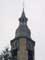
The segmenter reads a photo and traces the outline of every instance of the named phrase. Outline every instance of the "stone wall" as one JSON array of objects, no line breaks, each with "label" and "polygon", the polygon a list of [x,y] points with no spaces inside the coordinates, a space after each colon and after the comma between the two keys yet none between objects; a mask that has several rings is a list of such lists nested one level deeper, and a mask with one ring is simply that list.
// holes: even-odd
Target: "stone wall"
[{"label": "stone wall", "polygon": [[17,60],[28,60],[28,52],[26,46],[26,39],[24,38],[20,38],[19,41],[19,49],[17,54],[18,56],[17,55]]}]

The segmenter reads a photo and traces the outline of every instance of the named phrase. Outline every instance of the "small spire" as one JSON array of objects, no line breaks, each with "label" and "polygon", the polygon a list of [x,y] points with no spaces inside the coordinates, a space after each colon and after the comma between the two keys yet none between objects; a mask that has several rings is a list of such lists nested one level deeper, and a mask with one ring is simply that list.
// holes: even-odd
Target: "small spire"
[{"label": "small spire", "polygon": [[22,23],[26,23],[27,21],[27,19],[25,15],[24,8],[24,0],[23,1],[23,9],[21,17],[20,16],[19,21]]}]

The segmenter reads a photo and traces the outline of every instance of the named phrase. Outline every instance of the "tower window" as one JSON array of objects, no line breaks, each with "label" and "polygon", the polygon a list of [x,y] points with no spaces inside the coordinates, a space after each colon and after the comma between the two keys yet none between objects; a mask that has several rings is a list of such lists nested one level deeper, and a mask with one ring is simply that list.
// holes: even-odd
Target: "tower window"
[{"label": "tower window", "polygon": [[33,60],[33,51],[29,50],[28,51],[28,60]]}]

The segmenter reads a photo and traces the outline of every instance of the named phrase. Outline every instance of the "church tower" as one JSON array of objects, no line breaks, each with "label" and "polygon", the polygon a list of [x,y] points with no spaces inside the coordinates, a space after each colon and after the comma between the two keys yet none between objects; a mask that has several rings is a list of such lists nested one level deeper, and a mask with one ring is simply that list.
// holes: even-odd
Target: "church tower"
[{"label": "church tower", "polygon": [[34,49],[35,43],[31,38],[31,32],[28,27],[27,24],[28,19],[27,18],[25,15],[24,8],[21,16],[19,19],[19,27],[17,29],[15,34],[16,34],[14,39],[10,41],[12,42],[10,42],[11,44],[11,50],[13,58],[13,60],[34,60]]}]

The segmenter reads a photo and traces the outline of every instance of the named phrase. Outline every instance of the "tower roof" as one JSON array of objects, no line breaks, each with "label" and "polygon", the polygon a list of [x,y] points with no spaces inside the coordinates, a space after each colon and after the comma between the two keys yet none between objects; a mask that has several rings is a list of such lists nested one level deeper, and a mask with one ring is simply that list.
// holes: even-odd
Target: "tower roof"
[{"label": "tower roof", "polygon": [[30,38],[31,33],[27,25],[27,20],[28,20],[25,15],[24,8],[21,16],[19,19],[20,23],[19,26],[16,31],[16,38],[19,37],[26,37]]}]

